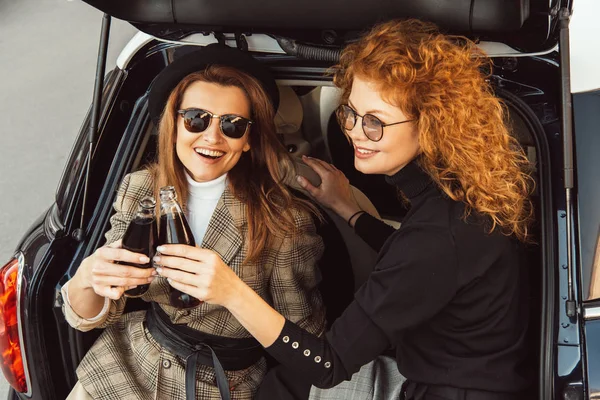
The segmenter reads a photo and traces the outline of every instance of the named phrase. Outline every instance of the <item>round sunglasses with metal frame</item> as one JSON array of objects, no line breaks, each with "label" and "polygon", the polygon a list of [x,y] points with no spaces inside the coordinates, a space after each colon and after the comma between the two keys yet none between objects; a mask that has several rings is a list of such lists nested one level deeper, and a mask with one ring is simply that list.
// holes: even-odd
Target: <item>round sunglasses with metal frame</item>
[{"label": "round sunglasses with metal frame", "polygon": [[223,134],[230,138],[237,139],[242,138],[253,121],[244,117],[233,114],[218,115],[206,110],[195,108],[190,108],[179,110],[176,112],[183,117],[185,129],[192,133],[200,133],[208,129],[213,118],[219,118],[220,122],[220,129]]},{"label": "round sunglasses with metal frame", "polygon": [[408,120],[386,124],[385,124],[377,117],[371,114],[360,115],[348,105],[342,104],[336,109],[336,115],[339,123],[342,128],[348,131],[352,130],[355,126],[358,117],[362,118],[362,128],[365,135],[369,140],[376,142],[380,141],[383,136],[383,128],[390,126],[401,124],[414,121],[415,120]]}]

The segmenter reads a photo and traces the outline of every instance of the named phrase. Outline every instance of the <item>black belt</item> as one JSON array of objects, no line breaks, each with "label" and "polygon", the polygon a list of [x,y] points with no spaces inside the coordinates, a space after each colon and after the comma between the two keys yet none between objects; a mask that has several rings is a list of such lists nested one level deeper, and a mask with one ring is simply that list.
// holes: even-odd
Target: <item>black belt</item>
[{"label": "black belt", "polygon": [[186,360],[185,379],[186,400],[196,400],[196,375],[198,363],[214,368],[217,386],[222,400],[230,400],[230,390],[224,370],[239,370],[247,368],[259,361],[264,354],[262,346],[253,338],[234,339],[207,334],[191,328],[185,325],[176,325],[172,323],[166,313],[154,301],[148,311],[146,317],[146,325],[153,338],[162,346],[174,354]]},{"label": "black belt", "polygon": [[427,400],[427,395],[431,395],[449,400],[519,400],[523,399],[523,395],[518,393],[507,393],[495,392],[473,389],[465,389],[452,387],[448,386],[430,385],[419,383],[412,381],[405,381],[402,387],[400,400]]}]

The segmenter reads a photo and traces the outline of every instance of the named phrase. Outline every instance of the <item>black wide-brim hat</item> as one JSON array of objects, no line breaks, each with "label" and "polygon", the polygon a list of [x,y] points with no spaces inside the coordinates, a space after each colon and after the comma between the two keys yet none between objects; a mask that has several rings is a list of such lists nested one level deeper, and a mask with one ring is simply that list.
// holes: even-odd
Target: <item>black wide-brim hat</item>
[{"label": "black wide-brim hat", "polygon": [[275,81],[271,74],[266,67],[246,52],[220,44],[212,44],[196,50],[183,52],[188,49],[181,48],[174,55],[174,61],[163,69],[154,80],[150,88],[148,103],[150,117],[157,127],[166,103],[171,92],[183,78],[192,73],[202,71],[211,65],[217,65],[233,67],[254,77],[259,81],[271,102],[275,112],[279,104],[279,92]]}]

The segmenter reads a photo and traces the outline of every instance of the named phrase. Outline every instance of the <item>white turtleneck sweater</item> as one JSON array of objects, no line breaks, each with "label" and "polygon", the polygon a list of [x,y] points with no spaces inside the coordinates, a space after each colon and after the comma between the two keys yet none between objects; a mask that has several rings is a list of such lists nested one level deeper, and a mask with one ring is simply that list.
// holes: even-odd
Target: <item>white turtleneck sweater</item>
[{"label": "white turtleneck sweater", "polygon": [[187,202],[186,215],[197,245],[201,245],[209,223],[219,199],[225,190],[227,173],[211,181],[205,182],[196,182],[186,171],[186,176],[188,183],[189,194]]}]

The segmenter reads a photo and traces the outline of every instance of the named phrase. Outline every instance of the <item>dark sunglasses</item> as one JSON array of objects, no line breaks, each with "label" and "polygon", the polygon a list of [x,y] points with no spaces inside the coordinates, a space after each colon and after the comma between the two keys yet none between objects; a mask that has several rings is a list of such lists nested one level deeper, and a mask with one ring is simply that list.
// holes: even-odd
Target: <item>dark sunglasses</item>
[{"label": "dark sunglasses", "polygon": [[242,138],[253,121],[243,117],[234,114],[218,115],[212,113],[206,110],[194,108],[178,110],[178,114],[182,115],[186,130],[192,133],[199,133],[205,131],[209,126],[213,118],[219,118],[221,131],[226,137],[237,139]]},{"label": "dark sunglasses", "polygon": [[366,114],[362,116],[356,113],[350,106],[343,104],[338,107],[336,111],[336,116],[341,127],[347,131],[352,130],[355,126],[358,117],[362,118],[362,129],[367,138],[376,142],[381,140],[383,136],[383,128],[389,126],[401,124],[413,121],[415,120],[407,120],[393,123],[385,124],[377,117],[370,114]]}]

